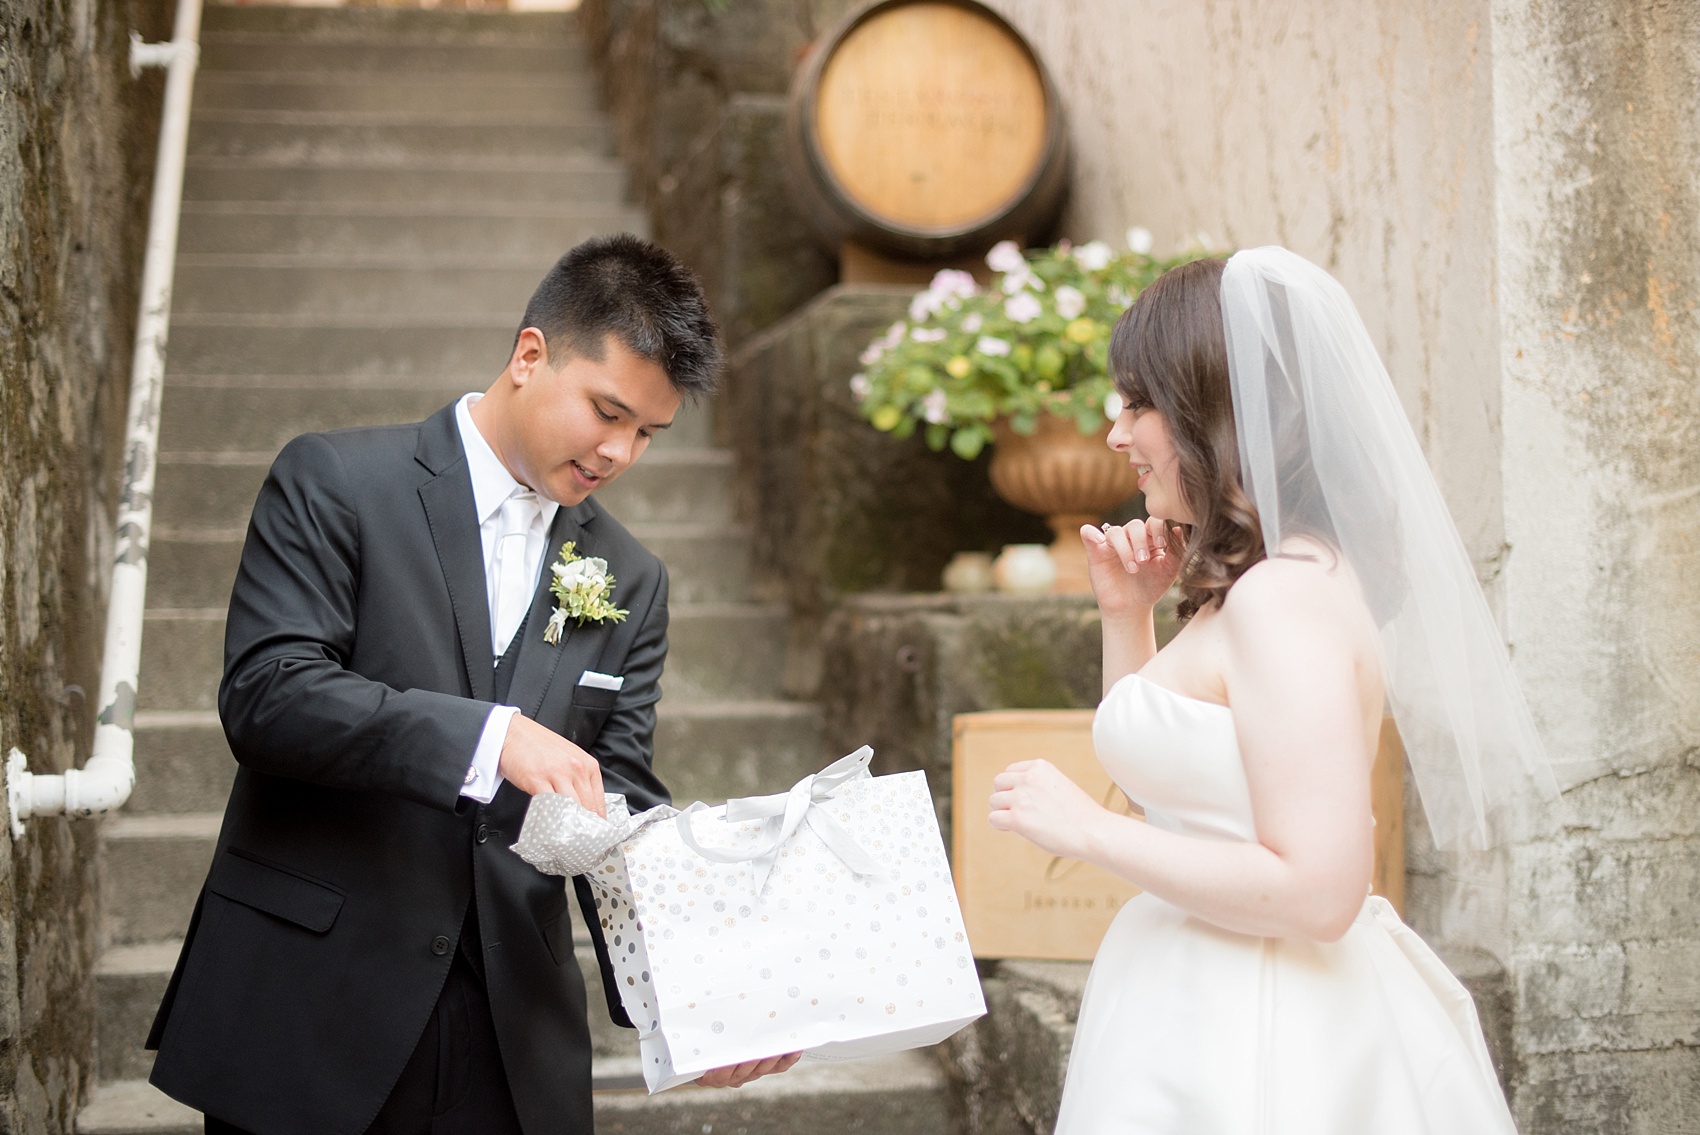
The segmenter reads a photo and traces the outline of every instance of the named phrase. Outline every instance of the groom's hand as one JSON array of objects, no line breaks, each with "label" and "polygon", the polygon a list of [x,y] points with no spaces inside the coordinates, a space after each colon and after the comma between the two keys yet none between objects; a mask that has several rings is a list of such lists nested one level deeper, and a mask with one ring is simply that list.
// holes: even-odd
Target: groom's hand
[{"label": "groom's hand", "polygon": [[603,816],[607,815],[600,766],[594,757],[576,744],[516,712],[511,719],[498,761],[498,770],[503,778],[531,796],[546,792],[573,796],[583,807]]},{"label": "groom's hand", "polygon": [[763,1076],[786,1071],[799,1060],[800,1052],[758,1060],[712,1070],[703,1074],[695,1083],[709,1087],[739,1087]]}]

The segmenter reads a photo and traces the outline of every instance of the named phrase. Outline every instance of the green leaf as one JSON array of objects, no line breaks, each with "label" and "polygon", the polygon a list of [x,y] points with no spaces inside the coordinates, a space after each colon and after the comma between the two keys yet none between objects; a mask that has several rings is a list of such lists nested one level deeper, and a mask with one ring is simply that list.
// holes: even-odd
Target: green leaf
[{"label": "green leaf", "polygon": [[1061,373],[1066,359],[1060,347],[1055,342],[1047,342],[1040,345],[1034,353],[1034,369],[1040,378],[1047,380],[1053,380]]},{"label": "green leaf", "polygon": [[953,441],[949,425],[932,423],[927,426],[925,433],[925,440],[930,449],[937,451],[942,450],[948,440]]},{"label": "green leaf", "polygon": [[972,460],[978,456],[983,449],[987,440],[983,428],[970,426],[958,429],[951,435],[950,442],[952,451],[959,457],[965,460]]}]

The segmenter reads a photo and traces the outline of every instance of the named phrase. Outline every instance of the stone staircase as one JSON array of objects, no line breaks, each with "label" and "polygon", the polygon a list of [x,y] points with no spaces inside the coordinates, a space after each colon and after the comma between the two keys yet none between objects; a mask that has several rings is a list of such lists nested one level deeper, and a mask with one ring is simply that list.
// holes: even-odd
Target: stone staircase
[{"label": "stone staircase", "polygon": [[[138,787],[123,814],[102,821],[102,949],[97,967],[97,1087],[75,1124],[85,1134],[200,1132],[199,1117],[145,1084],[153,1056],[141,1048],[206,870],[234,767],[215,714],[225,606],[252,500],[277,449],[300,431],[419,419],[499,373],[524,299],[558,253],[594,232],[646,230],[644,217],[624,202],[624,182],[571,17],[361,9],[210,8],[205,18],[174,299],[137,731]],[[780,699],[785,613],[748,595],[749,535],[731,521],[728,452],[713,448],[706,410],[689,414],[601,498],[672,570],[672,645],[657,740],[657,767],[681,801],[777,790],[820,765],[824,757],[817,708]],[[606,1024],[588,944],[583,946],[597,1048],[598,1126],[607,1133],[951,1132],[957,1129],[952,1090],[932,1055],[921,1052],[859,1065],[806,1067],[734,1093],[684,1088],[653,1098],[629,1087],[637,1071],[634,1034]]]}]

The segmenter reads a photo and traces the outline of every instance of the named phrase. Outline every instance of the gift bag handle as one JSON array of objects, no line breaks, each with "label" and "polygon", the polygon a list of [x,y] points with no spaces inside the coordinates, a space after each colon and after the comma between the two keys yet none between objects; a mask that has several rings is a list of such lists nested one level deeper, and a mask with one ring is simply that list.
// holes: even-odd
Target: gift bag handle
[{"label": "gift bag handle", "polygon": [[832,797],[841,785],[867,777],[872,748],[864,746],[817,773],[802,778],[788,793],[733,799],[725,807],[726,822],[763,819],[771,834],[754,848],[738,850],[707,847],[698,840],[690,819],[695,812],[710,810],[699,800],[674,817],[683,844],[702,857],[720,863],[751,862],[755,893],[759,895],[784,843],[806,822],[825,845],[857,875],[878,877],[884,874],[877,861],[825,810],[814,806]]}]

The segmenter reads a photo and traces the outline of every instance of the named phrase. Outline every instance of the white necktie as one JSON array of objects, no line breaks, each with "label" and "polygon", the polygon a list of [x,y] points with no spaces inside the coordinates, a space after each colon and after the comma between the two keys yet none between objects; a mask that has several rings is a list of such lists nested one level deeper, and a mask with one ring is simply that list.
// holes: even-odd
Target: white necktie
[{"label": "white necktie", "polygon": [[495,549],[495,573],[496,585],[493,618],[493,646],[496,657],[501,657],[506,651],[530,607],[534,588],[533,573],[527,570],[527,550],[530,531],[540,512],[538,497],[529,490],[517,490],[501,505],[500,526]]}]

